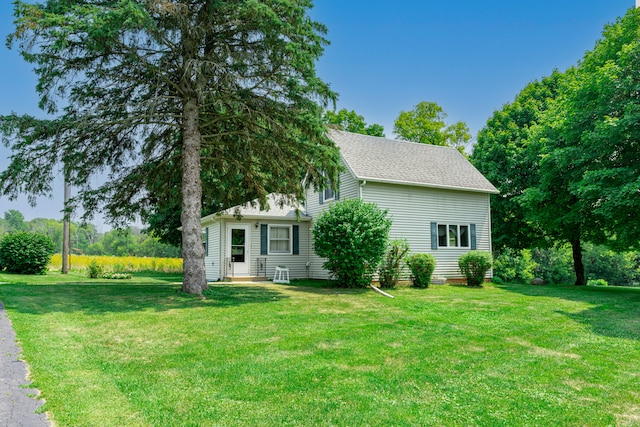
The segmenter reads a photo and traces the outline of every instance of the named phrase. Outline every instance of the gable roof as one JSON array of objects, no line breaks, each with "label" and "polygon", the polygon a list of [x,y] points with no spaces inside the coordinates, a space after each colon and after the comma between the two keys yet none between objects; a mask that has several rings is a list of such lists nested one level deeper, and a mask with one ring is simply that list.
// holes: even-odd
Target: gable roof
[{"label": "gable roof", "polygon": [[327,133],[340,149],[341,154],[348,168],[358,180],[439,188],[491,193],[499,192],[456,148],[445,147],[364,135],[330,129]]},{"label": "gable roof", "polygon": [[256,220],[264,220],[268,219],[275,220],[282,220],[309,221],[312,219],[304,213],[304,209],[297,203],[291,201],[291,198],[280,194],[270,194],[267,198],[267,205],[264,210],[261,210],[257,200],[256,200],[221,211],[201,218],[201,224],[210,223],[214,222],[220,218],[237,218],[241,215],[241,219]]}]

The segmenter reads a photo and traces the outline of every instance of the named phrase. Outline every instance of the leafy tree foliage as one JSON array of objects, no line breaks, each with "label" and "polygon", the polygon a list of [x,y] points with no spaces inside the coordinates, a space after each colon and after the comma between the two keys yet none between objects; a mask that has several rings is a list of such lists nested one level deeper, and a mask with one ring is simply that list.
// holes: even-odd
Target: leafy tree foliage
[{"label": "leafy tree foliage", "polygon": [[527,283],[535,277],[534,272],[537,265],[533,260],[531,250],[526,249],[519,251],[509,248],[505,248],[494,255],[493,274],[494,281],[498,277],[506,282]]},{"label": "leafy tree foliage", "polygon": [[327,110],[324,114],[323,119],[326,124],[335,126],[340,130],[373,136],[384,137],[384,129],[382,125],[376,124],[367,125],[363,116],[359,115],[353,110],[342,109],[337,112]]},{"label": "leafy tree foliage", "polygon": [[4,213],[4,220],[7,226],[6,230],[7,232],[26,231],[28,227],[25,223],[24,217],[20,211],[14,210],[9,210]]},{"label": "leafy tree foliage", "polygon": [[[71,251],[76,254],[97,255],[157,257],[180,257],[180,248],[160,242],[158,238],[135,227],[112,230],[105,233],[99,233],[93,224],[72,222],[70,226],[71,244]],[[53,242],[54,248],[57,252],[61,252],[62,242],[62,220],[36,218],[30,221],[23,221],[24,230],[46,236]],[[7,233],[19,231],[8,227],[8,231],[3,231],[5,220],[0,219],[0,237]],[[24,218],[19,211],[15,211],[11,213],[15,217]]]},{"label": "leafy tree foliage", "polygon": [[476,168],[482,172],[485,177],[497,187],[500,193],[491,196],[493,243],[495,249],[510,248],[518,250],[550,244],[545,227],[527,217],[528,211],[521,206],[521,198],[525,190],[537,184],[540,179],[539,161],[540,147],[532,142],[532,133],[543,119],[552,102],[558,97],[560,80],[564,77],[562,73],[554,72],[551,76],[530,83],[518,94],[513,102],[496,111],[478,135],[478,139],[470,159]]},{"label": "leafy tree foliage", "polygon": [[6,234],[0,241],[0,269],[5,268],[9,273],[26,274],[43,274],[45,273],[54,250],[53,244],[49,238],[41,234],[26,232],[15,232],[10,234]]},{"label": "leafy tree foliage", "polygon": [[554,155],[560,165],[569,165],[574,172],[568,186],[570,192],[592,219],[587,230],[599,230],[598,234],[589,236],[589,240],[598,243],[603,242],[615,248],[623,250],[640,247],[640,218],[637,213],[640,209],[640,58],[640,9],[631,8],[626,15],[604,29],[603,36],[592,51],[587,53],[577,68],[573,85],[562,100],[561,114],[556,125],[559,135],[554,145]]},{"label": "leafy tree foliage", "polygon": [[340,286],[353,287],[364,287],[369,286],[380,262],[385,253],[391,224],[391,220],[387,218],[387,212],[379,208],[373,203],[366,203],[357,198],[334,203],[318,217],[313,228],[314,249],[317,255],[326,259],[323,265],[338,281]]},{"label": "leafy tree foliage", "polygon": [[456,123],[448,126],[445,122],[447,115],[438,103],[422,101],[409,111],[402,111],[394,123],[394,132],[400,139],[435,145],[456,147],[463,153],[464,147],[471,139],[468,126],[462,121]]},{"label": "leafy tree foliage", "polygon": [[[473,158],[477,167],[488,175],[495,174],[493,180],[504,193],[498,199],[495,231],[511,234],[498,244],[519,248],[529,244],[540,246],[540,242],[526,236],[544,236],[550,244],[571,243],[576,285],[585,285],[587,280],[582,250],[586,241],[624,250],[640,247],[640,224],[636,213],[640,205],[640,81],[640,35],[637,30],[640,23],[640,10],[633,8],[622,18],[605,28],[602,38],[577,66],[570,69],[559,78],[552,77],[542,82],[551,95],[545,98],[544,91],[535,96],[535,84],[529,86],[517,99],[527,101],[527,89],[534,95],[532,111],[541,113],[528,122],[518,123],[519,111],[517,105],[504,107],[481,133]],[[509,173],[510,168],[518,173]]]},{"label": "leafy tree foliage", "polygon": [[[7,170],[0,175],[0,190],[12,197],[23,191],[33,196],[51,192],[52,175],[62,160],[66,179],[82,192],[72,204],[82,203],[87,213],[103,206],[113,219],[166,212],[180,201],[184,271],[183,291],[200,294],[206,286],[200,224],[203,197],[223,206],[243,196],[254,196],[264,201],[268,192],[274,190],[302,198],[304,191],[301,183],[319,187],[336,178],[339,157],[333,143],[326,137],[321,119],[323,107],[336,96],[316,75],[313,63],[323,52],[325,27],[307,17],[311,0],[268,0],[257,2],[218,1],[124,0],[113,2],[74,0],[48,0],[45,5],[15,1],[16,30],[9,38],[9,44],[17,44],[24,58],[35,65],[41,108],[56,116],[48,121],[14,115],[2,118],[0,129],[15,153]],[[95,189],[91,185],[93,175],[107,173],[108,182]],[[179,175],[179,191],[167,188]],[[65,107],[60,111],[57,100],[63,100]]]},{"label": "leafy tree foliage", "polygon": [[568,79],[554,108],[550,109],[540,133],[540,141],[544,142],[541,151],[541,179],[539,184],[525,192],[524,201],[534,215],[533,219],[542,222],[549,228],[559,233],[562,239],[571,243],[577,285],[585,285],[587,280],[582,255],[584,242],[601,243],[623,250],[640,247],[639,222],[635,213],[640,206],[640,167],[637,163],[640,159],[640,100],[638,96],[640,85],[638,70],[640,66],[640,35],[637,30],[640,23],[640,11],[634,8],[613,24],[606,27],[601,40],[568,75]]}]

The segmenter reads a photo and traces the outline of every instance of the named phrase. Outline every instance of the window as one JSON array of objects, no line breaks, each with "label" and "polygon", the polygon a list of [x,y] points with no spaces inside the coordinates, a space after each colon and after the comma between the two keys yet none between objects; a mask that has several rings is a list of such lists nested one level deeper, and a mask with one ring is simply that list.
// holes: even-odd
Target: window
[{"label": "window", "polygon": [[291,226],[269,226],[269,254],[291,254],[291,237],[292,233],[291,230]]},{"label": "window", "polygon": [[439,224],[437,225],[438,247],[457,247],[468,248],[470,245],[470,240],[469,225]]},{"label": "window", "polygon": [[205,252],[205,256],[208,256],[209,254],[209,250],[208,252],[209,247],[208,242],[209,244],[209,229],[210,228],[206,227],[204,232],[202,236],[203,241],[203,245]]},{"label": "window", "polygon": [[[320,191],[319,196],[319,204],[322,204],[326,202],[337,200],[339,199],[339,191],[334,191],[334,183],[330,178],[327,182],[327,187]],[[326,175],[323,171],[323,176],[327,177]]]},{"label": "window", "polygon": [[325,188],[324,191],[323,199],[326,203],[326,201],[331,201],[335,199],[335,193],[332,187],[334,183],[330,182],[329,183],[329,187]]}]

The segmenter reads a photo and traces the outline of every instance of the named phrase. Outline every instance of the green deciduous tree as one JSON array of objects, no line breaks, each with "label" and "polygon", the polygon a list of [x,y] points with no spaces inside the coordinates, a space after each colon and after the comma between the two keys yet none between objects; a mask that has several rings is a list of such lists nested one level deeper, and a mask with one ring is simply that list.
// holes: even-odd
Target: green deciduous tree
[{"label": "green deciduous tree", "polygon": [[568,188],[592,218],[592,222],[601,233],[592,237],[590,241],[606,244],[620,250],[640,247],[640,136],[640,31],[640,9],[631,8],[624,17],[605,27],[602,37],[578,65],[575,80],[563,100],[562,110],[563,114],[557,125],[559,136],[556,145],[559,161],[569,164],[575,172]]},{"label": "green deciduous tree", "polygon": [[323,265],[338,281],[340,285],[348,287],[365,287],[369,285],[386,250],[391,223],[386,211],[382,210],[372,203],[366,203],[359,199],[351,199],[334,203],[316,219],[313,229],[314,248],[317,255],[327,259]]},{"label": "green deciduous tree", "polygon": [[464,147],[471,139],[468,126],[462,121],[447,126],[445,122],[447,115],[438,103],[422,101],[409,111],[402,111],[394,123],[394,133],[399,139],[435,145],[457,147],[460,151],[464,151]]},{"label": "green deciduous tree", "polygon": [[[585,285],[587,280],[582,255],[584,242],[603,244],[619,249],[637,248],[640,241],[640,221],[635,213],[640,207],[640,87],[640,35],[637,30],[640,23],[640,10],[631,8],[626,15],[604,29],[602,38],[580,63],[563,74],[550,97],[543,101],[537,97],[539,115],[527,125],[512,119],[519,114],[516,108],[506,109],[507,122],[490,121],[479,137],[478,156],[474,151],[474,163],[483,172],[497,174],[497,185],[506,187],[503,209],[496,217],[530,233],[536,229],[556,244],[571,243],[576,285]],[[505,170],[512,167],[527,178],[521,179]],[[517,234],[513,233],[507,240],[517,249]],[[511,146],[516,154],[511,162]],[[522,135],[522,142],[514,145]]]},{"label": "green deciduous tree", "polygon": [[323,120],[328,125],[333,125],[340,130],[373,136],[385,137],[383,125],[375,124],[367,125],[363,116],[359,115],[353,110],[342,109],[336,112],[328,110],[324,112]]},{"label": "green deciduous tree", "polygon": [[4,219],[7,226],[7,232],[27,231],[28,226],[25,222],[24,217],[22,213],[16,210],[10,210],[5,212],[4,213]]},{"label": "green deciduous tree", "polygon": [[[206,286],[200,224],[203,197],[222,205],[238,198],[239,193],[264,200],[271,188],[303,198],[304,186],[321,186],[336,175],[339,154],[326,136],[321,118],[323,109],[336,95],[315,75],[314,62],[323,52],[325,27],[309,18],[310,0],[223,1],[211,0],[124,0],[116,1],[48,0],[45,5],[15,1],[16,30],[9,38],[9,43],[18,46],[24,58],[35,65],[41,107],[55,118],[44,120],[14,115],[2,118],[0,130],[14,151],[9,167],[0,177],[1,192],[14,196],[23,191],[32,195],[49,194],[52,176],[63,161],[66,179],[81,192],[73,203],[82,203],[87,213],[103,206],[111,218],[131,218],[134,214],[151,215],[179,205],[184,265],[183,291],[199,294]],[[93,189],[90,179],[98,173],[108,176],[105,184]],[[230,186],[241,189],[228,195],[224,190]],[[179,192],[172,188],[178,175]]]},{"label": "green deciduous tree", "polygon": [[559,94],[559,84],[564,74],[555,71],[551,76],[530,83],[518,94],[513,102],[496,111],[478,135],[478,139],[470,159],[476,168],[497,187],[500,193],[491,197],[492,223],[492,241],[494,248],[498,251],[506,247],[518,250],[539,246],[547,246],[551,243],[547,238],[546,228],[528,218],[526,209],[521,206],[520,200],[525,190],[537,184],[540,180],[539,161],[540,147],[532,142],[532,132],[543,119],[545,113]]},{"label": "green deciduous tree", "polygon": [[540,160],[541,179],[539,184],[525,192],[523,200],[537,220],[558,233],[562,239],[571,243],[577,285],[585,285],[587,281],[582,255],[584,242],[608,245],[623,250],[640,246],[640,221],[635,213],[640,207],[640,96],[640,35],[637,30],[640,23],[640,11],[634,8],[613,24],[606,26],[602,38],[596,45],[571,72],[555,105],[546,116],[544,127],[540,132],[540,141],[544,142]]}]

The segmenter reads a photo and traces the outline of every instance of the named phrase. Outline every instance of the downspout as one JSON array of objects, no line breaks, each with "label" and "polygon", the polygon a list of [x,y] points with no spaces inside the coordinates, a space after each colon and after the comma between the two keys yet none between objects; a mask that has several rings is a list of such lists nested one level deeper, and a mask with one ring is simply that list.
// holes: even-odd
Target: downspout
[{"label": "downspout", "polygon": [[363,188],[367,183],[367,181],[366,180],[362,180],[360,183],[359,188],[359,199],[362,200],[363,200]]},{"label": "downspout", "polygon": [[305,264],[306,276],[307,279],[310,279],[310,266],[312,246],[312,241],[311,243],[312,236],[311,229],[313,225],[313,218],[308,212],[308,207],[306,199],[304,204],[305,210],[305,214],[311,218],[311,221],[307,222],[306,232],[307,234],[307,260]]}]

